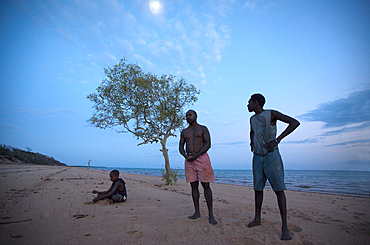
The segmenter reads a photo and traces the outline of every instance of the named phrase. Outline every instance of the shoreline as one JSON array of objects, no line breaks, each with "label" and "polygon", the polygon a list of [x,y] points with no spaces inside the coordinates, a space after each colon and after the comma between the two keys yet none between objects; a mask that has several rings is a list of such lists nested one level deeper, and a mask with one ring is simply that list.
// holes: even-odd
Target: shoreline
[{"label": "shoreline", "polygon": [[[333,186],[332,188],[320,189],[320,187],[314,186],[309,183],[304,183],[292,184],[292,182],[296,183],[291,176],[290,181],[287,179],[286,180],[287,190],[293,191],[297,191],[322,194],[329,194],[345,196],[370,198],[370,193],[366,187],[366,191],[363,186],[361,190],[357,189],[357,193],[355,193],[353,188],[345,187],[348,189],[337,189],[337,186]],[[216,179],[215,183],[227,184],[241,186],[245,186],[252,187],[253,183],[252,170],[215,170]],[[155,168],[117,168],[117,169],[126,173],[137,174],[147,176],[152,176],[161,177],[161,169]],[[237,179],[229,180],[227,178],[218,176],[218,172],[224,172],[246,172],[247,174],[245,179],[238,179],[239,175]],[[306,172],[304,171],[313,172],[325,172],[329,173],[333,171],[305,170],[286,170],[286,178],[292,173],[289,172]],[[115,169],[110,167],[90,167],[93,169],[102,170]],[[334,171],[340,173],[346,172],[352,173],[356,171]],[[183,171],[178,179],[185,179]],[[267,181],[266,188],[272,188]],[[88,167],[82,166],[77,166],[82,168],[86,168]],[[365,177],[370,178],[370,171],[368,176]],[[357,171],[362,173],[367,171]],[[229,176],[233,178],[235,176]]]},{"label": "shoreline", "polygon": [[246,226],[254,217],[254,196],[252,187],[215,183],[211,185],[213,193],[215,218],[219,221],[219,225],[209,225],[207,211],[202,189],[200,186],[201,197],[200,201],[201,217],[195,220],[190,220],[186,217],[193,213],[193,206],[190,193],[190,186],[180,179],[176,186],[166,186],[160,177],[122,173],[121,177],[127,182],[128,198],[127,202],[110,205],[104,200],[92,205],[84,204],[91,202],[94,195],[90,192],[94,189],[105,190],[110,187],[109,171],[69,166],[19,165],[0,165],[0,182],[1,186],[0,199],[1,216],[0,225],[0,239],[6,244],[97,244],[105,241],[132,244],[283,244],[366,244],[370,238],[369,198],[286,190],[288,206],[288,224],[293,240],[287,241],[280,241],[280,230],[281,222],[275,195],[272,190],[266,189],[263,207],[262,225],[251,229]]}]

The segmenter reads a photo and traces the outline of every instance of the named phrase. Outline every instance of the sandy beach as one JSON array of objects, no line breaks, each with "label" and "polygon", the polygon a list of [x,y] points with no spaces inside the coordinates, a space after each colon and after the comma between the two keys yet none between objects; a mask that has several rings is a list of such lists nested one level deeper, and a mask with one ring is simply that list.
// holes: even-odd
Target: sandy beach
[{"label": "sandy beach", "polygon": [[288,206],[288,226],[293,239],[289,241],[280,241],[280,231],[281,223],[275,195],[271,189],[266,189],[263,208],[263,222],[261,226],[248,229],[247,224],[254,218],[254,195],[252,187],[238,186],[213,183],[214,213],[219,225],[210,225],[208,221],[207,208],[201,189],[201,217],[195,221],[186,218],[194,212],[190,192],[190,186],[180,179],[176,186],[164,186],[162,178],[121,173],[121,177],[127,182],[128,199],[125,203],[109,204],[106,200],[91,204],[93,198],[92,189],[105,190],[110,187],[109,172],[100,170],[86,169],[75,167],[67,167],[15,164],[1,164],[0,169],[0,210],[1,214],[0,227],[0,244],[174,244],[351,244],[370,244],[370,198],[364,198],[293,191],[286,191]]}]

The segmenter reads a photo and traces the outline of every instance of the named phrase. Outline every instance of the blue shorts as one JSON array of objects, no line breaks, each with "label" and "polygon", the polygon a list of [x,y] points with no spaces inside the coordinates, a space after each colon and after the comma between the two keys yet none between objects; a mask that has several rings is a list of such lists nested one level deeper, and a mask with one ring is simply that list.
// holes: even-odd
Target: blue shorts
[{"label": "blue shorts", "polygon": [[111,197],[111,199],[112,201],[114,197],[117,196],[118,196],[118,202],[125,202],[127,199],[127,197],[123,195],[116,193],[117,194],[113,194]]},{"label": "blue shorts", "polygon": [[287,189],[284,182],[284,174],[283,163],[278,149],[268,152],[265,156],[261,156],[254,153],[253,160],[253,170],[254,186],[254,190],[261,191],[265,188],[266,180],[268,180],[274,191],[282,191]]}]

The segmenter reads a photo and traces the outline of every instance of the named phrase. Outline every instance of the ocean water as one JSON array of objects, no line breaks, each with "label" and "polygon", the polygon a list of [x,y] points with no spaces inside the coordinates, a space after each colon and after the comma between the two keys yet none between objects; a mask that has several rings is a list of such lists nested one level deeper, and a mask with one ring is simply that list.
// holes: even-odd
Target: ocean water
[{"label": "ocean water", "polygon": [[[288,190],[292,190],[331,194],[336,194],[363,197],[370,197],[370,172],[364,171],[324,171],[302,170],[285,170],[285,182]],[[253,175],[251,170],[214,170],[216,181],[214,182],[219,183],[248,186],[253,186]],[[133,168],[115,168],[124,173],[128,173],[161,177],[162,174],[161,169]],[[179,179],[185,179],[184,170],[179,170]],[[107,170],[109,171],[113,169],[108,167],[90,167],[96,169]],[[271,188],[267,180],[266,188]]]}]

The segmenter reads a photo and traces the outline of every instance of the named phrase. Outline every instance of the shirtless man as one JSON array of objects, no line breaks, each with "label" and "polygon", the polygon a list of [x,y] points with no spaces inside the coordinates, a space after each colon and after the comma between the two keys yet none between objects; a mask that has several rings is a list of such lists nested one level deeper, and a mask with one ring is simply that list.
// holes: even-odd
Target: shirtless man
[{"label": "shirtless man", "polygon": [[[200,196],[198,187],[200,181],[203,187],[206,201],[209,213],[209,224],[217,224],[217,222],[213,215],[213,201],[212,192],[210,186],[210,182],[215,181],[214,173],[211,164],[209,157],[207,153],[211,146],[210,134],[207,127],[197,124],[197,115],[195,111],[189,110],[186,114],[186,119],[189,125],[189,127],[183,130],[180,137],[179,148],[180,154],[184,156],[185,160],[185,170],[186,182],[190,183],[192,191],[192,197],[195,209],[195,213],[187,218],[192,219],[196,219],[200,217],[199,202],[199,198]],[[186,142],[186,152],[184,148]]]},{"label": "shirtless man", "polygon": [[[263,199],[263,191],[267,178],[271,185],[271,186],[277,197],[278,204],[282,221],[282,229],[281,240],[291,240],[292,238],[289,234],[287,223],[287,216],[286,197],[284,191],[286,188],[284,181],[284,173],[282,160],[278,149],[278,145],[284,137],[285,137],[295,130],[300,124],[298,121],[293,118],[274,110],[264,110],[265,98],[260,94],[255,94],[251,96],[248,105],[248,111],[256,113],[250,118],[251,132],[250,130],[251,150],[253,153],[253,173],[255,197],[255,217],[253,221],[247,225],[251,228],[255,226],[261,225],[261,210]],[[281,121],[288,124],[288,127],[276,138],[277,129],[276,128],[277,120]]]}]

